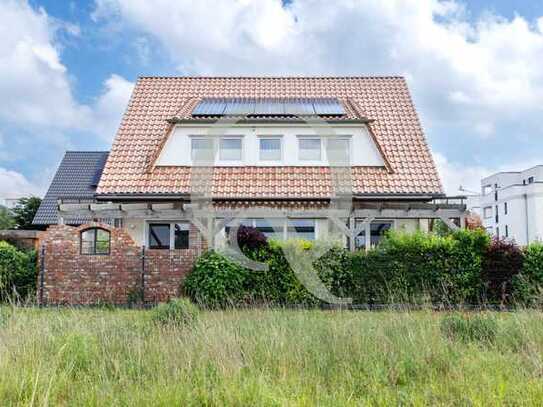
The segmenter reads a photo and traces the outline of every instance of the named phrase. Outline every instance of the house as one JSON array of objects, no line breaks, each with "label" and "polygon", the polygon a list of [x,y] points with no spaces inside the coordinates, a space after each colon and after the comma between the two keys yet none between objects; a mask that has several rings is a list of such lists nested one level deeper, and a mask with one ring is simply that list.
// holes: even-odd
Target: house
[{"label": "house", "polygon": [[480,204],[482,212],[483,224],[489,234],[502,238],[511,239],[521,245],[526,245],[532,242],[543,240],[543,192],[543,165],[539,165],[520,172],[500,172],[482,179],[481,186]]},{"label": "house", "polygon": [[[35,221],[54,225],[44,242],[46,273],[55,284],[44,282],[45,292],[51,302],[76,302],[99,297],[104,293],[96,285],[108,285],[116,300],[127,295],[127,278],[131,281],[130,290],[138,288],[141,280],[156,300],[174,293],[195,256],[206,248],[224,245],[232,227],[241,224],[250,225],[275,238],[338,239],[353,250],[377,244],[387,229],[428,230],[433,220],[440,219],[452,227],[464,224],[465,206],[445,200],[439,177],[405,81],[402,77],[143,77],[138,80],[110,152],[106,153],[67,152]],[[139,251],[155,266],[140,261],[129,267],[126,253]],[[69,273],[75,267],[86,272],[92,288],[81,289],[81,273],[75,278]],[[90,269],[101,268],[109,283],[98,282]],[[154,271],[139,280],[132,276],[139,267]],[[59,282],[70,275],[69,290],[59,289]],[[69,250],[71,261],[59,255],[46,254]]]}]

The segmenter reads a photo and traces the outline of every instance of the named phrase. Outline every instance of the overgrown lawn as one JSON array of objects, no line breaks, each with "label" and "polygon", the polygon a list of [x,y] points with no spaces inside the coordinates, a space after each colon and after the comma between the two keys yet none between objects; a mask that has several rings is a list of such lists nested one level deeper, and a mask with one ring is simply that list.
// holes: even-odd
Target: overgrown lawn
[{"label": "overgrown lawn", "polygon": [[445,335],[442,321],[448,315],[431,311],[405,312],[372,312],[281,310],[236,310],[203,312],[195,323],[183,326],[165,326],[152,323],[150,311],[90,309],[27,309],[3,307],[0,312],[0,398],[2,405],[249,405],[450,405],[543,405],[543,315],[535,311],[521,311],[513,313],[484,313],[476,316],[495,320],[497,328],[496,338],[481,340],[468,335],[456,337],[449,332],[457,323],[449,323]]}]

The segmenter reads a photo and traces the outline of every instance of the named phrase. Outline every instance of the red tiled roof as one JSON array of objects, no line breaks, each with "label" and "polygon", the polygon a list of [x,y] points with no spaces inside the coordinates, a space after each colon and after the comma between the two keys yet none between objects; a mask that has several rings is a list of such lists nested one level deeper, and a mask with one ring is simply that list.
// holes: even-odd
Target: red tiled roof
[{"label": "red tiled roof", "polygon": [[[351,168],[353,194],[442,194],[442,189],[437,171],[428,147],[405,81],[402,77],[221,77],[145,77],[139,79],[117,134],[97,191],[98,194],[190,194],[192,168],[188,167],[154,167],[153,163],[172,125],[171,119],[189,119],[193,108],[202,97],[232,97],[271,98],[302,97],[307,98],[330,97],[341,99],[350,117],[371,119],[370,130],[389,167],[355,167]],[[331,169],[326,167],[250,167],[218,167],[214,169],[211,191],[215,198],[327,198],[333,194]]]}]

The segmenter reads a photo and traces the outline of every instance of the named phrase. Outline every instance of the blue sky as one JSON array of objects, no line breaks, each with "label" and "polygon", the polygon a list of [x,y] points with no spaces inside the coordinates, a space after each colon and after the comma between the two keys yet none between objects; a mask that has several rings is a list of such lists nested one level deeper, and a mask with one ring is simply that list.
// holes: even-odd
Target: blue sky
[{"label": "blue sky", "polygon": [[515,170],[542,162],[543,135],[539,125],[543,102],[543,2],[528,1],[478,0],[468,2],[428,0],[336,0],[294,0],[283,3],[279,0],[199,1],[90,0],[84,1],[27,0],[0,0],[0,93],[5,97],[0,109],[0,197],[44,192],[65,150],[105,150],[109,148],[134,83],[139,75],[305,75],[374,75],[401,74],[407,79],[448,193],[455,194],[460,184],[477,189],[480,177],[497,170]]}]

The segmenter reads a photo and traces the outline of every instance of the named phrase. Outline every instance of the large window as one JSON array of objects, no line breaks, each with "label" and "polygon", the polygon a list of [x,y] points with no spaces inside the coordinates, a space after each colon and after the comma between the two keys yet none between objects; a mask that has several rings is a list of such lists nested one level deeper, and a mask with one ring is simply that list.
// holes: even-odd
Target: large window
[{"label": "large window", "polygon": [[[370,227],[370,238],[369,243],[371,247],[378,245],[385,235],[387,231],[393,228],[393,221],[385,221],[379,220],[371,222]],[[355,238],[355,248],[366,248],[366,231],[364,230]],[[356,226],[358,227],[364,220],[356,220]]]},{"label": "large window", "polygon": [[92,229],[87,229],[81,232],[80,241],[81,239],[81,254],[88,255],[108,255],[110,252],[110,232],[104,229],[98,228],[90,228]]},{"label": "large window", "polygon": [[211,138],[193,137],[195,138],[191,138],[191,153],[192,161],[203,161],[210,162],[214,160],[213,141]]},{"label": "large window", "polygon": [[299,161],[321,161],[321,138],[301,138],[298,140],[299,150]]},{"label": "large window", "polygon": [[149,224],[148,245],[150,249],[158,249],[162,250],[175,249],[189,249],[189,233],[190,227],[188,222],[182,222],[180,223],[153,223]]},{"label": "large window", "polygon": [[[254,228],[258,230],[263,233],[266,237],[277,240],[283,239],[284,233],[284,219],[276,218],[271,219],[243,219],[239,221],[239,226],[245,226]],[[226,235],[229,235],[232,227],[227,225],[225,228]]]},{"label": "large window", "polygon": [[350,139],[345,137],[332,137],[327,140],[327,152],[328,160],[330,164],[342,164],[346,165],[350,163]]},{"label": "large window", "polygon": [[282,157],[281,146],[281,138],[277,137],[274,138],[270,137],[263,137],[259,139],[259,159],[262,161],[280,161]]},{"label": "large window", "polygon": [[309,240],[315,240],[316,235],[315,230],[315,219],[288,219],[287,224],[287,232],[288,238],[295,238]]},{"label": "large window", "polygon": [[222,161],[242,161],[242,139],[239,137],[224,137],[220,139],[219,159]]}]

